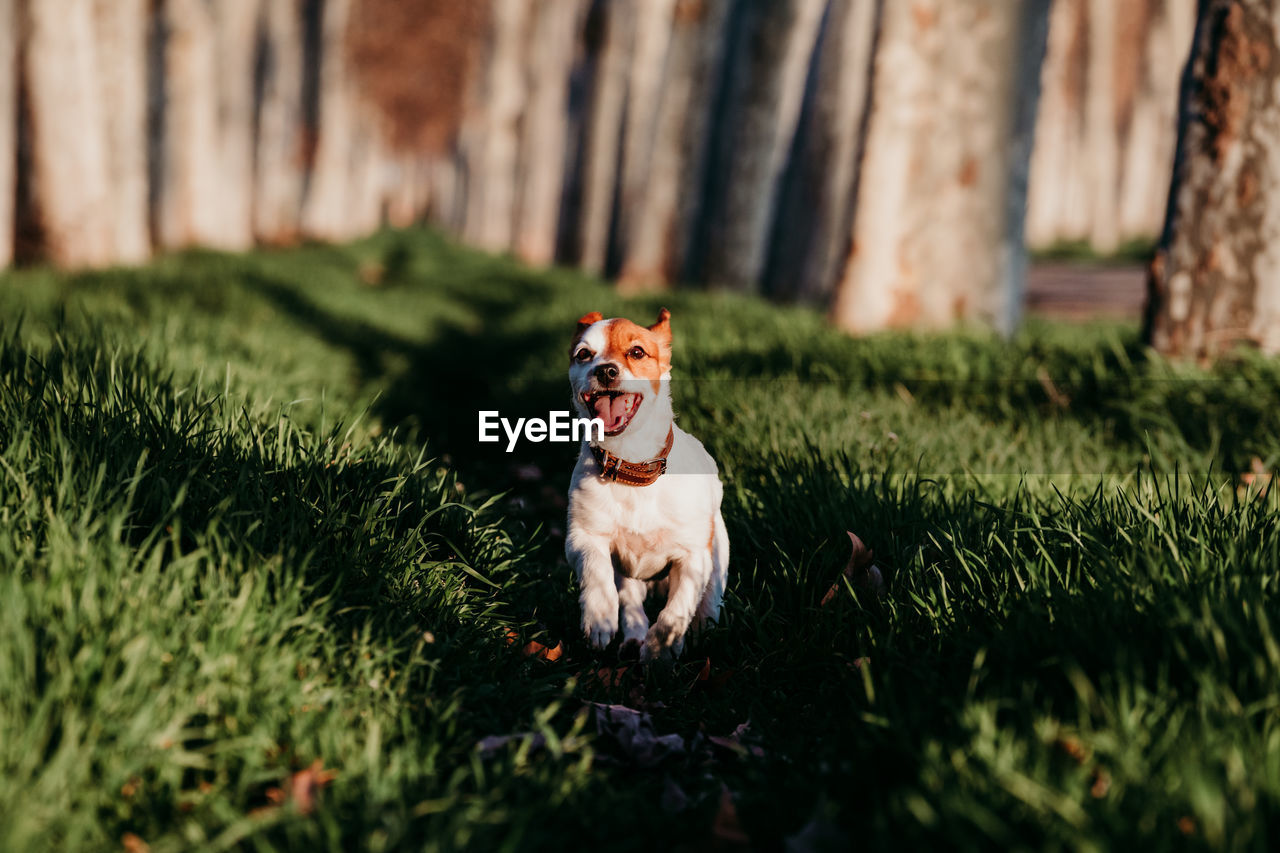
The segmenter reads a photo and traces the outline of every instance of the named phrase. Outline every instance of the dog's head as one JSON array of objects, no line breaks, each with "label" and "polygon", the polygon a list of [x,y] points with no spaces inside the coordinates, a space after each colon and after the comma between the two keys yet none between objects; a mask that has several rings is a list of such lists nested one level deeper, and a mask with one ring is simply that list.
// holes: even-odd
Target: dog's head
[{"label": "dog's head", "polygon": [[642,424],[654,417],[662,417],[663,408],[655,404],[669,392],[664,382],[670,375],[671,342],[670,313],[663,307],[655,324],[645,327],[623,318],[604,319],[598,311],[579,318],[570,351],[570,379],[575,407],[582,416],[602,419],[606,436],[618,436],[634,424]]}]

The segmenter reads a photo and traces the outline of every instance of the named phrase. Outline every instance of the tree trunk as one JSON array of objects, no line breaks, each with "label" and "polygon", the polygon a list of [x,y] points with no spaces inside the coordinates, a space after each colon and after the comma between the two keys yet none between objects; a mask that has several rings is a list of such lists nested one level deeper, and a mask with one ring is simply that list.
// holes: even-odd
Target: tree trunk
[{"label": "tree trunk", "polygon": [[519,127],[526,96],[524,61],[530,10],[526,0],[493,0],[491,48],[482,67],[482,106],[474,122],[464,129],[462,143],[466,158],[467,184],[467,208],[463,236],[470,243],[485,250],[501,252],[512,250],[516,216],[516,177],[520,146]]},{"label": "tree trunk", "polygon": [[96,44],[107,153],[107,172],[110,191],[110,213],[106,223],[111,233],[113,263],[141,263],[150,255],[147,117],[147,52],[150,11],[147,0],[94,0],[97,37]]},{"label": "tree trunk", "polygon": [[781,196],[764,288],[772,297],[827,304],[840,272],[839,266],[847,251],[863,141],[877,25],[882,0],[833,0],[819,45],[814,85],[800,122],[795,153],[790,164]]},{"label": "tree trunk", "polygon": [[911,4],[886,2],[874,74],[873,101],[850,251],[833,308],[833,320],[841,327],[858,333],[892,327],[942,327],[959,320],[976,321],[1010,333],[1019,319],[1025,255],[1022,231],[1026,185],[1040,66],[1047,30],[1048,0],[994,5],[984,0],[920,0]]},{"label": "tree trunk", "polygon": [[1167,177],[1171,170],[1177,133],[1177,87],[1194,28],[1196,0],[1126,0],[1122,3],[1054,0],[1036,136],[1027,219],[1028,244],[1045,248],[1064,241],[1090,241],[1100,252],[1114,249],[1121,241],[1158,236],[1163,223]]},{"label": "tree trunk", "polygon": [[674,0],[640,0],[635,7],[633,42],[629,65],[621,143],[621,160],[618,177],[618,200],[612,232],[617,238],[612,250],[615,261],[627,252],[637,213],[648,187],[653,148],[657,141],[656,125],[666,80],[664,73],[673,33]]},{"label": "tree trunk", "polygon": [[529,94],[521,134],[518,172],[520,185],[515,246],[517,255],[528,263],[546,265],[554,261],[565,170],[565,150],[567,143],[569,75],[573,64],[582,8],[580,0],[541,0],[535,5],[528,59]]},{"label": "tree trunk", "polygon": [[782,174],[794,137],[815,44],[825,5],[824,0],[778,0],[749,7],[746,35],[734,64],[735,89],[731,94],[730,126],[733,130],[732,151],[721,211],[712,225],[706,276],[710,283],[738,290],[759,289]]},{"label": "tree trunk", "polygon": [[217,72],[213,14],[203,0],[165,0],[162,5],[164,83],[162,148],[157,239],[165,248],[179,248],[194,244],[217,243],[221,227],[220,177],[214,164],[219,163],[218,134]]},{"label": "tree trunk", "polygon": [[1280,8],[1268,0],[1202,0],[1195,38],[1182,89],[1178,147],[1164,233],[1149,274],[1146,339],[1158,351],[1173,356],[1208,359],[1242,342],[1270,353],[1280,352],[1280,95]]},{"label": "tree trunk", "polygon": [[686,254],[691,223],[702,187],[712,107],[724,54],[724,31],[732,0],[679,0],[674,7],[670,44],[648,161],[647,177],[635,198],[619,276],[620,287],[627,291],[668,285],[678,276]]},{"label": "tree trunk", "polygon": [[93,0],[45,0],[27,5],[26,72],[30,102],[33,178],[47,255],[56,264],[69,267],[103,265],[114,261],[109,168],[105,112],[108,108],[100,98]]},{"label": "tree trunk", "polygon": [[304,72],[303,11],[298,0],[273,0],[262,7],[256,62],[259,84],[256,128],[253,229],[256,241],[272,244],[290,243],[298,237],[304,179],[304,139],[303,76]]},{"label": "tree trunk", "polygon": [[[1153,8],[1133,40],[1138,46],[1135,88],[1122,139],[1122,168],[1117,206],[1121,239],[1151,238],[1161,233],[1177,136],[1178,82],[1191,45],[1196,13],[1196,0],[1147,0]],[[1126,50],[1129,39],[1121,39],[1120,51]]]},{"label": "tree trunk", "polygon": [[13,237],[15,229],[15,213],[17,193],[17,82],[18,78],[17,47],[18,20],[15,0],[0,0],[0,269],[12,263],[14,254]]},{"label": "tree trunk", "polygon": [[632,31],[637,13],[636,0],[608,0],[601,4],[599,46],[586,125],[585,159],[579,232],[579,263],[587,271],[598,274],[604,272],[616,204],[617,176],[620,169],[619,144],[622,134],[622,123],[627,93],[629,61],[632,50]]}]

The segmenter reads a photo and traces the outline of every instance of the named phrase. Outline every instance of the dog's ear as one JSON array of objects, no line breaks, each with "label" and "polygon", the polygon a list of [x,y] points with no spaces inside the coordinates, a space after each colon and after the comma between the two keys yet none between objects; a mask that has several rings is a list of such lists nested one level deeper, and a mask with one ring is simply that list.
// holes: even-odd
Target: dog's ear
[{"label": "dog's ear", "polygon": [[661,347],[660,360],[664,366],[669,368],[671,356],[671,341],[670,312],[664,307],[659,310],[657,321],[647,328],[656,337]]},{"label": "dog's ear", "polygon": [[581,335],[587,328],[603,319],[602,313],[595,311],[583,315],[577,321],[577,334]]}]

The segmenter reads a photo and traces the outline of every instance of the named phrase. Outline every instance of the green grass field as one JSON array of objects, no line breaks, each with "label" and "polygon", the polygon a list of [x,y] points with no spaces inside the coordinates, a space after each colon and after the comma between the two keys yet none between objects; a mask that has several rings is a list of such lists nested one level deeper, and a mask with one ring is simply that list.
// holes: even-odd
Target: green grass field
[{"label": "green grass field", "polygon": [[[0,275],[0,849],[404,849],[733,848],[725,801],[757,849],[974,848],[1274,848],[1280,825],[1280,618],[1280,499],[1263,489],[1280,459],[1280,365],[1245,354],[1208,372],[1150,360],[1130,326],[1071,326],[1034,321],[1009,345],[978,333],[846,339],[809,312],[695,291],[629,301],[576,272],[537,272],[455,247],[430,234],[391,232],[348,247],[170,257],[144,269],[73,275],[31,270]],[[512,455],[475,441],[478,408],[528,417],[567,407],[566,348],[577,316],[594,309],[648,320],[662,302],[674,313],[677,412],[720,463],[733,556],[724,620],[673,665],[621,671],[613,652],[593,653],[579,636],[575,586],[562,554],[565,495],[575,447],[524,443]],[[686,748],[652,762],[604,730],[593,702],[645,710],[657,735],[680,734]],[[846,584],[832,604],[817,605],[848,557],[847,529],[871,544],[888,583],[882,602]],[[564,646],[556,661],[521,653],[528,641]]]}]

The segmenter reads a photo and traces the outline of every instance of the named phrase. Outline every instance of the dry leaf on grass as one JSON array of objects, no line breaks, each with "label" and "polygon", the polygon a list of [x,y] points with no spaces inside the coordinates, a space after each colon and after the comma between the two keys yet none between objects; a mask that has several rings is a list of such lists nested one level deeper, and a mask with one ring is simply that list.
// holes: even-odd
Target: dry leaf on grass
[{"label": "dry leaf on grass", "polygon": [[625,706],[590,703],[594,706],[597,734],[613,743],[624,757],[640,767],[652,767],[675,755],[687,755],[691,749],[684,738],[677,734],[658,735],[649,714]]},{"label": "dry leaf on grass", "polygon": [[[553,662],[561,658],[563,654],[563,642],[558,642],[552,647],[537,641],[530,641],[521,648],[521,652],[524,656],[546,661]],[[513,629],[508,629],[507,636],[508,645],[512,645],[519,641],[519,634]]]},{"label": "dry leaf on grass", "polygon": [[294,773],[291,778],[289,791],[290,797],[298,811],[303,814],[311,814],[315,809],[321,789],[338,776],[336,771],[324,769],[322,760],[316,759],[309,767]]},{"label": "dry leaf on grass", "polygon": [[[884,595],[884,584],[882,572],[873,562],[874,553],[857,535],[850,531],[846,531],[851,541],[851,554],[841,576],[847,578],[852,584],[872,592],[879,596]],[[840,584],[838,579],[823,597],[819,605],[824,607],[834,600],[839,592]]]},{"label": "dry leaf on grass", "polygon": [[1267,495],[1275,474],[1269,471],[1261,458],[1256,456],[1251,459],[1250,466],[1250,471],[1241,474],[1240,479],[1241,487],[1237,490],[1242,496],[1252,488],[1256,489],[1255,493],[1263,496]]},{"label": "dry leaf on grass", "polygon": [[149,845],[140,837],[134,833],[130,832],[125,832],[121,838],[121,844],[126,853],[149,853]]},{"label": "dry leaf on grass", "polygon": [[483,738],[477,742],[475,748],[481,758],[490,758],[507,745],[514,742],[529,741],[531,750],[539,749],[546,745],[546,739],[543,734],[534,732],[521,732],[505,735],[493,735]]},{"label": "dry leaf on grass", "polygon": [[708,736],[707,740],[714,745],[730,751],[739,756],[751,755],[757,757],[763,757],[766,753],[761,747],[743,742],[743,737],[749,732],[750,722],[740,724],[729,736]]},{"label": "dry leaf on grass", "polygon": [[750,838],[741,826],[732,796],[728,788],[722,784],[720,802],[711,828],[712,846],[716,849],[724,850],[735,849],[749,849],[751,845]]}]

